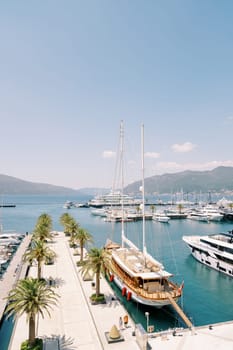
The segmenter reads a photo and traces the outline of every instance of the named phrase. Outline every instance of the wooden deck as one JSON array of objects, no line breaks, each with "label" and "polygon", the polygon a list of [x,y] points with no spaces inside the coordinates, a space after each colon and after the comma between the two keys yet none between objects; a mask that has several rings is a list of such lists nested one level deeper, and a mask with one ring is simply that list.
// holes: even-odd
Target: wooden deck
[{"label": "wooden deck", "polygon": [[[141,296],[146,299],[162,300],[169,299],[168,295],[173,298],[178,298],[181,296],[181,292],[178,287],[176,288],[174,284],[170,281],[168,283],[167,287],[163,290],[157,286],[157,290],[153,292],[149,292],[149,291],[139,287],[138,286],[135,280],[131,278],[122,270],[119,267],[113,260],[112,262],[112,271],[116,273],[116,275],[121,276],[121,279],[125,281],[125,284],[129,286],[136,294]],[[171,288],[171,285],[173,285],[173,288]]]},{"label": "wooden deck", "polygon": [[158,264],[154,263],[153,263],[144,257],[142,252],[128,249],[127,254],[126,254],[124,250],[115,250],[115,254],[119,256],[120,260],[124,262],[124,263],[130,270],[136,274],[139,273],[157,272],[160,270],[160,266]]}]

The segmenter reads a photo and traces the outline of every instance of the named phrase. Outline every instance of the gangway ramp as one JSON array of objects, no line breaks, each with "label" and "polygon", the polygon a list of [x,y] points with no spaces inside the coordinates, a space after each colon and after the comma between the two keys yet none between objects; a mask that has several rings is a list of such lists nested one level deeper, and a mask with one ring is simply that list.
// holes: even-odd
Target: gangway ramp
[{"label": "gangway ramp", "polygon": [[176,311],[180,316],[188,327],[191,329],[195,328],[194,327],[190,320],[188,318],[180,307],[175,301],[169,293],[167,293],[167,296],[169,300]]}]

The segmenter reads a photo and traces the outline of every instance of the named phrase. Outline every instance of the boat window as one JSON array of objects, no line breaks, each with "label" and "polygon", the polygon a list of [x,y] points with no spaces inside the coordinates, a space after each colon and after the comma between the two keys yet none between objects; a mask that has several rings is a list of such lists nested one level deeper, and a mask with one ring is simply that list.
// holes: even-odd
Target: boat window
[{"label": "boat window", "polygon": [[233,254],[233,248],[226,247],[222,246],[220,246],[211,242],[204,240],[206,239],[201,239],[201,242],[205,243],[214,248],[215,248],[220,251],[225,252],[232,254]]},{"label": "boat window", "polygon": [[220,266],[219,265],[219,270],[226,272],[226,269]]},{"label": "boat window", "polygon": [[216,253],[216,257],[219,258],[217,259],[227,263],[231,265],[233,264],[233,260],[222,256],[217,254]]}]

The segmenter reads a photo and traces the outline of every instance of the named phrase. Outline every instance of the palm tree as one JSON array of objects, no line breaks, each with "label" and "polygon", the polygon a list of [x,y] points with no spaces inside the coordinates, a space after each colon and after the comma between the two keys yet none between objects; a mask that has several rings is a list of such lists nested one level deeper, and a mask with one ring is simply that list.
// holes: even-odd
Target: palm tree
[{"label": "palm tree", "polygon": [[44,282],[37,279],[27,278],[28,279],[19,280],[15,288],[11,290],[7,298],[8,302],[7,307],[5,312],[9,317],[12,315],[16,316],[20,316],[26,312],[27,318],[27,322],[29,322],[29,345],[32,346],[35,341],[35,323],[36,315],[39,314],[44,318],[44,310],[50,316],[49,308],[51,310],[52,305],[56,305],[57,300],[58,296],[51,287],[50,287]]},{"label": "palm tree", "polygon": [[75,234],[73,238],[74,239],[79,243],[80,247],[80,262],[84,261],[83,260],[83,254],[84,248],[87,243],[93,243],[93,238],[91,234],[89,232],[82,228],[79,228],[78,233]]},{"label": "palm tree", "polygon": [[37,223],[38,225],[43,224],[47,226],[51,231],[52,227],[52,219],[50,215],[46,213],[44,213],[40,215],[37,221]]},{"label": "palm tree", "polygon": [[40,240],[33,240],[29,249],[25,252],[24,256],[24,260],[30,262],[31,264],[34,259],[37,261],[37,278],[41,280],[41,271],[43,262],[49,261],[49,260],[53,259],[56,255],[54,251],[48,247],[44,241]]},{"label": "palm tree", "polygon": [[137,213],[138,215],[141,210],[140,206],[138,205],[137,204],[136,209],[136,210]]},{"label": "palm tree", "polygon": [[60,223],[64,228],[64,230],[65,234],[70,235],[72,236],[77,230],[79,226],[79,225],[71,215],[67,213],[65,213],[60,216]]},{"label": "palm tree", "polygon": [[177,207],[179,212],[180,215],[182,212],[183,206],[180,202]]},{"label": "palm tree", "polygon": [[70,240],[71,244],[74,244],[75,243],[75,239],[74,238],[75,234],[78,234],[79,230],[79,225],[75,220],[71,220],[69,223],[68,227],[68,231],[70,235]]},{"label": "palm tree", "polygon": [[52,239],[52,235],[51,232],[46,225],[42,224],[41,224],[37,226],[36,226],[33,232],[33,237],[36,239],[40,240],[44,242],[47,242],[47,240],[51,240]]},{"label": "palm tree", "polygon": [[110,266],[110,253],[106,250],[103,248],[98,248],[95,247],[91,248],[82,264],[81,270],[83,275],[89,272],[91,272],[95,273],[96,277],[96,292],[95,297],[97,298],[101,295],[100,292],[100,277],[101,273],[105,273],[106,272],[106,268]]},{"label": "palm tree", "polygon": [[153,204],[150,205],[151,212],[153,215],[156,209],[155,205]]},{"label": "palm tree", "polygon": [[45,213],[40,215],[36,223],[33,234],[36,239],[41,239],[39,240],[45,241],[52,238],[51,229],[52,231],[52,218],[47,214]]}]

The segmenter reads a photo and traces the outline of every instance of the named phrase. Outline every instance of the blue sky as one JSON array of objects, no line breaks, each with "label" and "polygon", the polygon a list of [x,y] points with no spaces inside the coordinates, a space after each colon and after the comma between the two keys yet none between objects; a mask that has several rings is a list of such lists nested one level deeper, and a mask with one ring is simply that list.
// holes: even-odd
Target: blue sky
[{"label": "blue sky", "polygon": [[233,5],[232,0],[101,0],[37,1],[13,0],[0,3],[0,74],[0,120],[1,124],[0,149],[0,173],[20,178],[29,181],[47,183],[74,188],[93,187],[110,187],[113,183],[116,160],[115,155],[119,139],[120,120],[124,120],[125,134],[126,184],[140,179],[140,129],[142,122],[145,127],[145,176],[149,176],[191,170],[210,170],[220,165],[233,166],[232,148],[233,118]]}]

